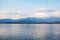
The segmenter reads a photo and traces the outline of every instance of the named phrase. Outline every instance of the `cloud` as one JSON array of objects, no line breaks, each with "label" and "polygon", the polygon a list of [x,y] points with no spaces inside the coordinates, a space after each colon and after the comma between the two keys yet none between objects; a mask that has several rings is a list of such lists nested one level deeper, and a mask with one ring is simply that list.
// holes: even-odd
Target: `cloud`
[{"label": "cloud", "polygon": [[12,10],[6,11],[8,10],[3,10],[1,11],[0,12],[0,19],[6,18],[17,19],[23,17],[20,15],[22,15],[20,11],[21,10]]},{"label": "cloud", "polygon": [[44,8],[39,8],[41,9],[34,9],[35,12],[51,12],[56,11],[56,10]]},{"label": "cloud", "polygon": [[51,14],[53,18],[54,17],[60,17],[60,11],[56,11]]},{"label": "cloud", "polygon": [[42,8],[41,9],[37,9],[32,12],[32,16],[42,18],[54,17],[60,17],[60,11],[55,10],[51,9],[47,9],[46,7],[46,9]]},{"label": "cloud", "polygon": [[27,12],[19,10],[0,10],[0,19],[6,18],[17,19],[21,18],[30,17],[31,15]]},{"label": "cloud", "polygon": [[8,11],[0,11],[0,19],[4,18],[8,18],[8,15],[5,13],[8,13]]},{"label": "cloud", "polygon": [[46,9],[42,8],[40,9],[34,9],[32,13],[32,16],[35,17],[43,18],[47,18],[51,16],[50,15],[49,13],[53,12],[54,10],[49,9],[45,8]]},{"label": "cloud", "polygon": [[32,17],[38,17],[43,18],[48,17],[50,16],[46,13],[42,12],[37,12],[33,14],[32,13]]},{"label": "cloud", "polygon": [[1,11],[0,9],[0,19],[5,18],[17,19],[21,18],[30,17],[34,17],[43,18],[56,17],[60,17],[60,11],[54,10],[52,9],[42,8],[40,9],[35,9],[31,11],[27,12],[28,11],[24,12],[26,11],[14,10],[8,10],[10,11],[6,10],[5,11],[3,10]]}]

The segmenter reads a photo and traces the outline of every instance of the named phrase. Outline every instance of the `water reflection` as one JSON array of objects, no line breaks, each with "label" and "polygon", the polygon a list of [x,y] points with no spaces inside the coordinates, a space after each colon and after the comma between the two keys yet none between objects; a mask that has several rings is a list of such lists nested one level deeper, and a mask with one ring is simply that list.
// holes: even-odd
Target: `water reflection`
[{"label": "water reflection", "polygon": [[[12,39],[16,40],[14,39],[18,39],[22,38],[20,39],[27,38],[25,39],[30,38],[34,39],[37,38],[40,40],[40,39],[43,40],[48,40],[47,38],[51,39],[50,40],[54,40],[55,39],[58,40],[59,40],[60,35],[59,37],[60,33],[60,24],[0,24],[0,40],[2,38],[3,39],[7,38],[8,40],[8,36],[10,40]],[[55,38],[53,39],[53,36]]]}]

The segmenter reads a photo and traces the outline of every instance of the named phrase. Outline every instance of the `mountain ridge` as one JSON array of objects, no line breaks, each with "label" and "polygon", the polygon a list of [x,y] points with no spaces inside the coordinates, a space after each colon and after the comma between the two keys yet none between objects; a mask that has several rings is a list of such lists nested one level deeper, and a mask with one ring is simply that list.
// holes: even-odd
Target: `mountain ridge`
[{"label": "mountain ridge", "polygon": [[49,18],[39,18],[31,17],[27,17],[27,18],[15,19],[17,20],[9,19],[0,19],[0,23],[8,23],[6,22],[13,23],[41,23],[52,22],[50,23],[55,22],[59,22],[60,24],[60,18],[53,17]]}]

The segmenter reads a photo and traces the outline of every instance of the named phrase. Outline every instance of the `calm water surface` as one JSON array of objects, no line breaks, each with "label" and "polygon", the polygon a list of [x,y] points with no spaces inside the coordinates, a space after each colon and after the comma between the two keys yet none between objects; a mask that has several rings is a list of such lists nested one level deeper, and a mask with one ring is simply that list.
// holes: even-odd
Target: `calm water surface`
[{"label": "calm water surface", "polygon": [[60,24],[0,24],[0,39],[3,40],[26,40],[24,39],[29,40],[60,40]]}]

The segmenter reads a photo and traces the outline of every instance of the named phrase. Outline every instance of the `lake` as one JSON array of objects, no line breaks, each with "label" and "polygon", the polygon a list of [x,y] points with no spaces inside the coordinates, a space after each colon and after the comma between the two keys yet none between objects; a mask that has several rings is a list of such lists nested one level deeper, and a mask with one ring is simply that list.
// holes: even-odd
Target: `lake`
[{"label": "lake", "polygon": [[0,24],[0,40],[60,40],[60,24]]}]

